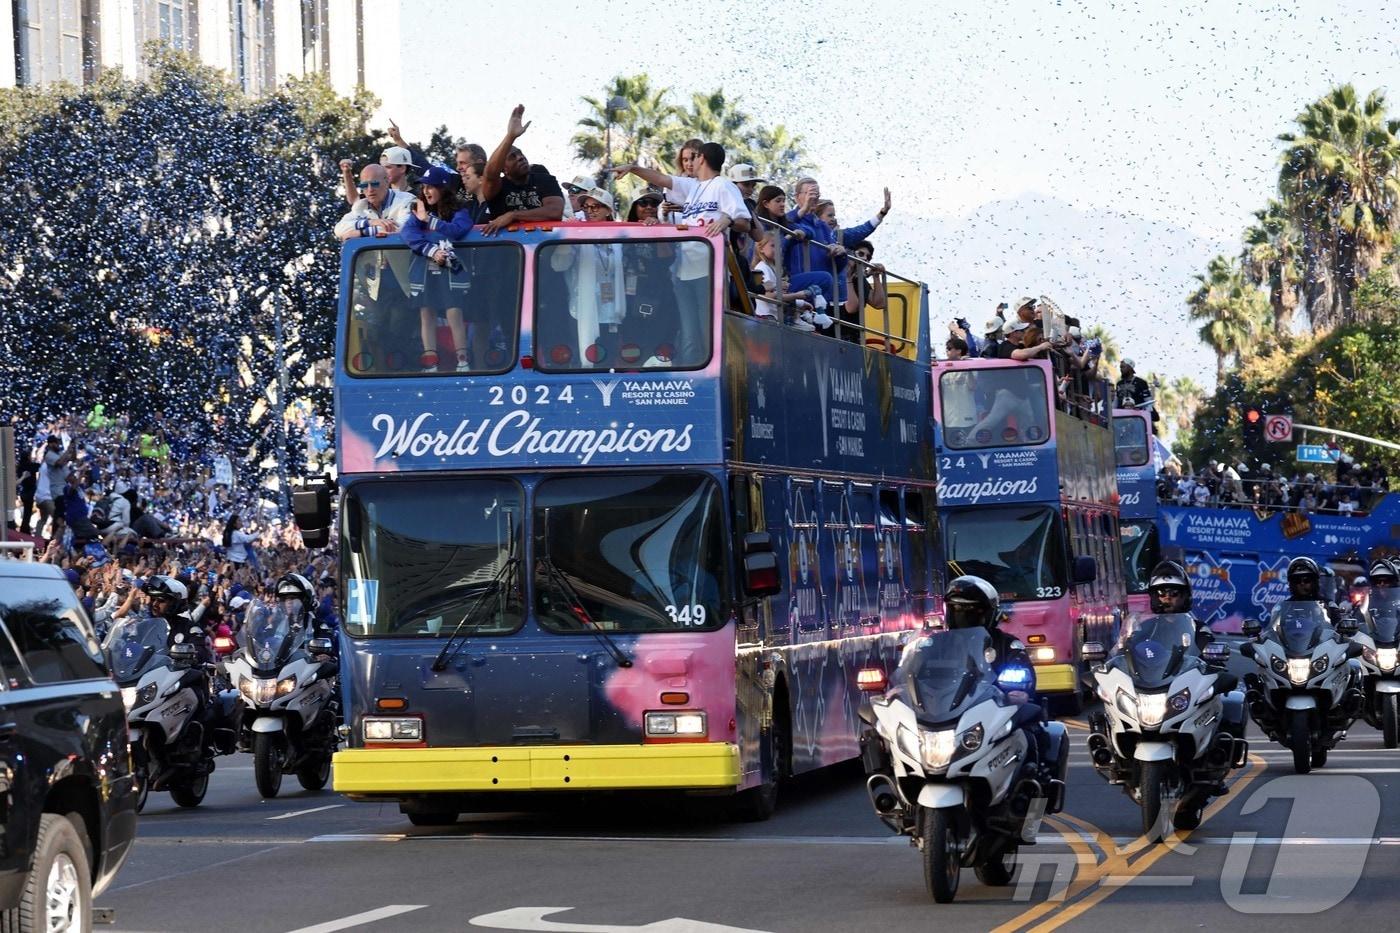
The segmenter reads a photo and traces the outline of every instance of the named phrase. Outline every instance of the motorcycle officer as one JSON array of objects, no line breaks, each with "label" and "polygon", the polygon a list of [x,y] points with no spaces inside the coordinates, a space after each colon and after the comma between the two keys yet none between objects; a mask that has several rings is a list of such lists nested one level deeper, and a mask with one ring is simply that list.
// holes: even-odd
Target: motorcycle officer
[{"label": "motorcycle officer", "polygon": [[214,655],[206,633],[200,624],[192,616],[188,603],[188,590],[184,583],[173,577],[157,574],[146,587],[152,614],[164,619],[169,625],[169,645],[187,643],[195,646],[198,663],[212,663]]},{"label": "motorcycle officer", "polygon": [[279,603],[295,624],[302,626],[309,633],[309,637],[326,638],[335,639],[335,632],[328,626],[319,621],[315,612],[316,604],[315,592],[309,580],[300,574],[289,572],[280,578],[275,588],[275,595]]}]

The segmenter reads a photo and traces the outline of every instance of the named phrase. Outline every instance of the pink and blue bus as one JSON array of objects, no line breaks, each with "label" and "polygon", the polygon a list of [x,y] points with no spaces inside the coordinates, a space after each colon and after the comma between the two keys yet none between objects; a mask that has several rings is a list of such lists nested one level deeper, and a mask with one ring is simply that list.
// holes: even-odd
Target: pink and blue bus
[{"label": "pink and blue bus", "polygon": [[1130,409],[1114,409],[1113,416],[1116,483],[1119,495],[1120,546],[1129,612],[1136,618],[1150,614],[1147,591],[1148,575],[1162,557],[1156,523],[1158,508],[1156,481],[1157,475],[1150,412]]},{"label": "pink and blue bus", "polygon": [[420,826],[450,823],[463,811],[516,807],[541,794],[659,790],[728,795],[746,816],[768,816],[782,779],[859,755],[856,672],[865,665],[892,665],[905,639],[939,618],[942,574],[927,399],[929,373],[926,289],[906,281],[892,327],[902,331],[875,347],[805,332],[728,308],[746,297],[732,282],[723,239],[686,227],[561,223],[535,225],[455,244],[460,269],[438,285],[396,240],[353,240],[344,247],[335,384],[339,489],[306,491],[298,499],[298,520],[313,542],[334,522],[341,553],[343,619],[341,658],[347,740],[334,762],[334,788],[355,799],[393,801]]},{"label": "pink and blue bus", "polygon": [[1036,668],[1038,689],[1066,710],[1079,710],[1087,684],[1082,652],[1085,642],[1114,643],[1126,610],[1126,592],[1119,549],[1119,517],[1112,434],[1106,415],[1106,386],[1089,383],[1090,394],[1068,402],[1060,397],[1050,361],[970,360],[933,364],[934,443],[939,505],[948,575],[973,574],[987,579],[998,591],[1009,614],[1009,629],[1027,645]]}]

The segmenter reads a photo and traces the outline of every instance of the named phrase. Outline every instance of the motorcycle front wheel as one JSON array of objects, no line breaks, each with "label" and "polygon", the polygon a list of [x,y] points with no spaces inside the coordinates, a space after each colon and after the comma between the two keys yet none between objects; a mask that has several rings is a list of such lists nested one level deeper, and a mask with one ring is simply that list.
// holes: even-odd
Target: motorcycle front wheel
[{"label": "motorcycle front wheel", "polygon": [[1308,774],[1313,766],[1313,760],[1308,710],[1295,710],[1290,718],[1289,729],[1289,746],[1293,755],[1295,774]]},{"label": "motorcycle front wheel", "polygon": [[1151,761],[1142,763],[1140,782],[1141,811],[1143,835],[1152,841],[1158,839],[1162,831],[1163,815],[1171,805],[1170,793],[1171,779],[1169,770],[1174,764],[1170,761]]},{"label": "motorcycle front wheel", "polygon": [[1395,749],[1400,742],[1400,695],[1394,694],[1385,694],[1382,702],[1381,719],[1384,748]]},{"label": "motorcycle front wheel", "polygon": [[285,756],[281,735],[277,733],[255,733],[253,742],[254,770],[256,787],[261,796],[267,799],[274,798],[278,795],[281,786]]},{"label": "motorcycle front wheel", "polygon": [[920,812],[921,836],[923,841],[922,858],[926,885],[936,903],[950,903],[955,899],[959,885],[961,866],[961,847],[954,812],[948,809],[923,808]]}]

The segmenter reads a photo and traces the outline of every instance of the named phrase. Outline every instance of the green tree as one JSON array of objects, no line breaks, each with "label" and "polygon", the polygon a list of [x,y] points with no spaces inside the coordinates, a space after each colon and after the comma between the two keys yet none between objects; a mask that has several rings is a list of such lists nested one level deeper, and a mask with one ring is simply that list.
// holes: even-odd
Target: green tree
[{"label": "green tree", "polygon": [[[607,158],[610,134],[612,164],[640,163],[654,165],[665,163],[678,123],[678,109],[668,101],[669,88],[655,88],[646,72],[628,76],[617,75],[601,95],[580,98],[589,110],[578,122],[578,129],[571,141],[578,160],[599,165],[599,181]],[[610,112],[609,103],[615,98],[622,98],[627,105]],[[619,182],[619,188],[630,189],[636,182],[630,177]]]},{"label": "green tree", "polygon": [[1216,256],[1208,265],[1206,273],[1195,275],[1198,286],[1187,299],[1191,320],[1201,322],[1198,336],[1217,355],[1216,385],[1223,384],[1227,367],[1232,361],[1237,364],[1257,346],[1270,314],[1269,304],[1263,293],[1245,279],[1236,261],[1223,256]]},{"label": "green tree", "polygon": [[777,124],[770,129],[760,128],[755,132],[753,153],[749,156],[760,177],[768,179],[769,183],[789,190],[800,177],[816,172],[816,168],[809,158],[802,135],[792,135],[783,124]]},{"label": "green tree", "polygon": [[1250,283],[1267,289],[1273,317],[1275,338],[1281,343],[1288,338],[1292,321],[1300,296],[1302,278],[1300,261],[1301,245],[1298,227],[1285,207],[1271,198],[1265,208],[1254,212],[1256,223],[1244,230],[1243,272]]},{"label": "green tree", "polygon": [[1310,321],[1315,329],[1355,322],[1354,293],[1359,283],[1376,267],[1393,241],[1393,222],[1400,191],[1396,171],[1400,161],[1400,121],[1388,119],[1384,94],[1376,89],[1360,102],[1354,88],[1346,83],[1307,107],[1297,118],[1298,131],[1279,135],[1286,148],[1281,157],[1279,188],[1284,204],[1296,219],[1302,234],[1303,289]]}]

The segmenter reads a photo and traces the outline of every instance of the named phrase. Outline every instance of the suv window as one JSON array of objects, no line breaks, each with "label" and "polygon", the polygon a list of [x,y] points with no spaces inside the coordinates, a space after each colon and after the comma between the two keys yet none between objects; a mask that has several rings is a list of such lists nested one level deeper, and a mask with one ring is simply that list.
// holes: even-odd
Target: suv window
[{"label": "suv window", "polygon": [[108,676],[100,648],[90,627],[82,615],[65,583],[37,579],[9,578],[0,594],[0,619],[19,650],[35,684],[42,684],[73,680],[100,678]]}]

